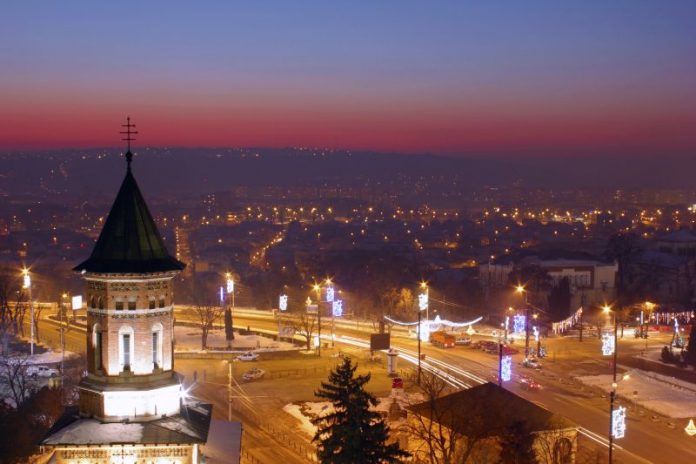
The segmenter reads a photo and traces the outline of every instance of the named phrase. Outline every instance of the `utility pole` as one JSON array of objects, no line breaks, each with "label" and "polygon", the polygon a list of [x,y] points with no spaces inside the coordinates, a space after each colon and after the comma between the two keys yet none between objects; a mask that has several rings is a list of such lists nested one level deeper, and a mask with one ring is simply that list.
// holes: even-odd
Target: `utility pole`
[{"label": "utility pole", "polygon": [[34,355],[35,333],[35,329],[34,308],[33,303],[32,292],[31,277],[27,268],[24,268],[22,272],[23,276],[23,288],[28,289],[28,295],[29,301],[31,322],[30,325],[31,336],[30,341],[30,355],[33,356]]},{"label": "utility pole", "polygon": [[232,413],[232,391],[233,369],[232,367],[233,359],[229,359],[228,362],[228,422],[231,422],[232,418],[231,419]]},{"label": "utility pole", "polygon": [[581,299],[580,318],[579,316],[580,322],[579,341],[582,342],[583,340],[583,317],[585,305],[586,304],[584,291],[584,287],[582,287]]},{"label": "utility pole", "polygon": [[499,340],[498,346],[499,344],[498,375],[498,384],[501,388],[502,386],[502,370],[503,350],[503,343]]},{"label": "utility pole", "polygon": [[420,386],[421,382],[421,311],[419,308],[418,313],[418,319],[417,334],[418,356],[418,383]]},{"label": "utility pole", "polygon": [[[525,357],[526,359],[529,355],[529,343],[530,335],[529,314],[529,309],[528,305],[525,306],[527,306],[525,310]],[[526,304],[526,299],[525,302]]]}]

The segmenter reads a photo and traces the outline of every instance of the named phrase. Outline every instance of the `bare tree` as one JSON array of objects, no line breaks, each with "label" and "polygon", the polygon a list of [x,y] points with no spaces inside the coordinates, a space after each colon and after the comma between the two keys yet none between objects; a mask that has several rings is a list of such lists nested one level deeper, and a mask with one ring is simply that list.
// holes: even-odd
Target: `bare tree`
[{"label": "bare tree", "polygon": [[28,360],[28,356],[24,354],[11,355],[13,356],[6,355],[0,356],[0,384],[5,385],[18,409],[36,390],[36,383],[27,374]]},{"label": "bare tree", "polygon": [[292,318],[292,325],[298,335],[302,336],[305,339],[307,351],[311,350],[311,344],[314,334],[317,329],[317,317],[313,314],[302,311]]},{"label": "bare tree", "polygon": [[3,265],[0,269],[0,336],[3,352],[7,352],[10,336],[24,333],[23,323],[27,297],[26,293],[21,287],[19,278],[15,269]]},{"label": "bare tree", "polygon": [[40,342],[39,328],[42,312],[50,305],[43,305],[40,303],[35,303],[33,312],[34,326],[34,332],[36,344]]},{"label": "bare tree", "polygon": [[206,349],[208,337],[210,331],[218,321],[220,321],[224,312],[222,307],[207,302],[198,302],[193,304],[193,305],[189,312],[196,320],[201,331],[201,349]]},{"label": "bare tree", "polygon": [[577,452],[577,433],[576,429],[559,420],[552,420],[547,430],[535,433],[535,442],[537,453],[537,462],[544,464],[569,464],[575,460],[573,459]]},{"label": "bare tree", "polygon": [[441,378],[430,372],[424,372],[421,378],[420,390],[425,400],[417,405],[411,405],[413,413],[409,415],[408,427],[410,435],[415,438],[420,448],[413,452],[417,462],[426,462],[432,464],[478,463],[489,462],[497,452],[487,443],[487,438],[494,435],[499,423],[484,406],[463,411],[447,401],[447,395],[453,392],[452,388]]}]

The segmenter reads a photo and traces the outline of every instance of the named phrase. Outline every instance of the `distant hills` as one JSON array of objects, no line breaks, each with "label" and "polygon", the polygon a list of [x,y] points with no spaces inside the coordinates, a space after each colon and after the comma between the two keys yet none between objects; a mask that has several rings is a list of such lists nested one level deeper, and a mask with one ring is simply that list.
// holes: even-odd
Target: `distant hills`
[{"label": "distant hills", "polygon": [[[696,160],[688,158],[660,157],[621,158],[539,157],[448,157],[440,156],[289,148],[285,149],[227,148],[141,148],[136,151],[133,167],[142,189],[154,195],[183,193],[192,194],[226,190],[236,186],[301,186],[305,185],[376,186],[391,186],[398,189],[419,185],[423,187],[437,186],[441,189],[475,190],[485,187],[505,187],[569,189],[634,189],[639,188],[680,189],[696,189]],[[63,150],[0,154],[0,193],[7,194],[37,193],[39,189],[49,194],[86,195],[112,195],[123,176],[125,165],[121,149]]]}]

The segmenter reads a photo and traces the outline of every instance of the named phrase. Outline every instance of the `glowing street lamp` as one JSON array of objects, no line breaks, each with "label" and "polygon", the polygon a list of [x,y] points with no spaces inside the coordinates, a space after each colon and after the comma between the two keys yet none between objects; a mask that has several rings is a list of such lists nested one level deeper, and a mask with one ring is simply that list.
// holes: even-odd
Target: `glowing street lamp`
[{"label": "glowing street lamp", "polygon": [[603,354],[607,355],[613,353],[613,379],[610,392],[609,431],[609,464],[613,463],[613,444],[614,438],[623,438],[625,434],[625,408],[621,407],[614,411],[614,405],[617,387],[617,321],[616,312],[611,309],[611,306],[605,304],[602,308],[605,314],[613,313],[613,340],[605,335],[603,338]]},{"label": "glowing street lamp", "polygon": [[30,349],[30,353],[33,357],[34,352],[35,336],[35,329],[34,310],[32,294],[31,275],[30,277],[29,269],[25,267],[22,271],[23,281],[23,288],[27,290],[29,299],[30,310],[31,324],[30,323],[31,330]]},{"label": "glowing street lamp", "polygon": [[418,383],[420,386],[421,380],[421,375],[422,371],[421,366],[421,340],[423,335],[422,330],[423,329],[422,324],[421,312],[426,310],[426,320],[429,320],[428,316],[429,296],[429,290],[426,282],[421,282],[420,286],[421,292],[418,296],[418,326],[417,330],[418,348]]},{"label": "glowing street lamp", "polygon": [[690,419],[688,424],[687,425],[684,430],[687,435],[692,436],[692,437],[696,435],[696,426],[693,419]]},{"label": "glowing street lamp", "polygon": [[527,292],[524,286],[519,283],[515,288],[515,293],[516,293],[524,297],[525,311],[524,325],[525,335],[525,358],[529,357],[529,341],[530,337],[529,318],[529,307],[527,297]]}]

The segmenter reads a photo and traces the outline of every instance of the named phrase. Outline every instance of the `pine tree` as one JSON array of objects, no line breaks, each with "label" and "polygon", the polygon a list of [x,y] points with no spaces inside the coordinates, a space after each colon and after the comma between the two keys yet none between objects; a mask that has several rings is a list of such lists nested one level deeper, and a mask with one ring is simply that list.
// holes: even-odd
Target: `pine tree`
[{"label": "pine tree", "polygon": [[692,321],[688,344],[684,356],[684,361],[688,364],[696,368],[696,321]]},{"label": "pine tree", "polygon": [[314,440],[318,445],[318,457],[321,464],[371,464],[398,463],[410,454],[400,449],[397,443],[387,444],[389,429],[378,413],[368,408],[377,404],[376,398],[364,390],[364,386],[370,379],[370,374],[362,376],[355,376],[357,365],[353,366],[350,358],[346,357],[341,365],[331,372],[327,382],[322,382],[319,390],[314,393],[318,397],[328,399],[333,405],[333,412],[313,419],[312,423],[318,427]]}]

